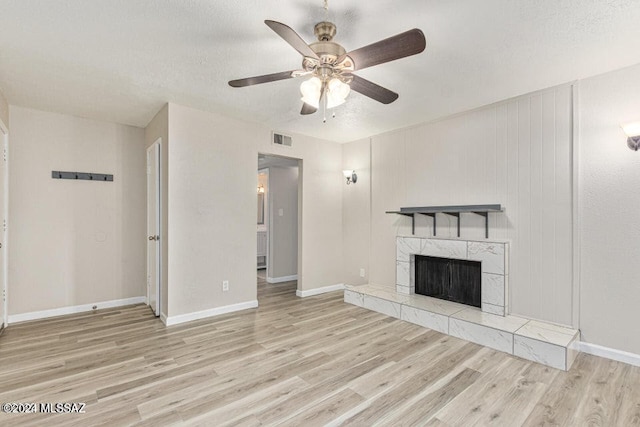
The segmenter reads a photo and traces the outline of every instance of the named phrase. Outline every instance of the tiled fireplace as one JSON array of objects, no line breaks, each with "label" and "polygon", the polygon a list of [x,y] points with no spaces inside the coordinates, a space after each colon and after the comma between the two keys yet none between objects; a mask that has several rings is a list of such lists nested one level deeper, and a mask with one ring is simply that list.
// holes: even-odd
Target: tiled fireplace
[{"label": "tiled fireplace", "polygon": [[[566,327],[510,315],[508,308],[508,257],[509,247],[506,242],[499,242],[407,237],[397,237],[396,274],[396,288],[385,284],[345,285],[344,301],[357,306],[482,345],[516,356],[562,370],[569,370],[578,353],[579,331]],[[415,294],[415,255],[481,262],[481,308],[423,295]],[[477,283],[477,271],[472,280]]]},{"label": "tiled fireplace", "polygon": [[481,311],[504,316],[508,313],[508,243],[502,242],[478,241],[412,237],[397,237],[396,246],[396,292],[410,295],[415,293],[415,255],[461,260],[478,261],[481,265]]}]

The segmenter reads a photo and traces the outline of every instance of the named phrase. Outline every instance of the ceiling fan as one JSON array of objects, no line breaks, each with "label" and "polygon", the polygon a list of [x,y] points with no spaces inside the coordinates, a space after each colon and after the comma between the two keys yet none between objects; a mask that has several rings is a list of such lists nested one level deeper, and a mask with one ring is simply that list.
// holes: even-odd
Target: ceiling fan
[{"label": "ceiling fan", "polygon": [[327,109],[343,104],[351,89],[384,104],[388,104],[398,99],[398,94],[352,73],[359,70],[424,52],[426,44],[423,32],[418,29],[413,29],[349,52],[332,40],[336,33],[336,27],[332,22],[323,21],[315,25],[314,32],[319,41],[308,44],[289,26],[272,20],[263,21],[268,26],[303,56],[302,69],[275,73],[229,81],[231,87],[242,87],[299,77],[311,77],[300,84],[303,104],[301,111],[302,115],[315,113],[321,104]]}]

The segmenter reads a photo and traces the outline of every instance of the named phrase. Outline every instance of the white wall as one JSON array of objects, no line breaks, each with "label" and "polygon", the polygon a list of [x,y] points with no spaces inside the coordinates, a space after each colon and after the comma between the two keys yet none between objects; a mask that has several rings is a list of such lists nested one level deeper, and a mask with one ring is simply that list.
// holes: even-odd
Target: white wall
[{"label": "white wall", "polygon": [[[303,239],[299,249],[299,289],[304,290],[341,283],[342,231],[342,204],[341,145],[294,134],[294,148],[270,145],[270,128],[180,106],[169,104],[168,232],[170,236],[168,259],[169,299],[168,316],[176,316],[256,300],[255,256],[256,252],[255,203],[258,152],[303,159],[300,172],[302,181],[299,203],[302,207],[302,223],[299,234]],[[222,280],[230,280],[230,291],[222,292]]]},{"label": "white wall", "polygon": [[[283,278],[297,275],[298,241],[298,167],[269,167],[269,184],[268,188],[269,200],[269,244],[268,275],[267,280]],[[282,210],[282,216],[279,215]]]},{"label": "white wall", "polygon": [[[143,129],[11,106],[10,124],[11,130],[10,206],[11,230],[11,252],[9,260],[9,311],[11,315],[145,295],[145,161]],[[51,179],[51,170],[109,173],[114,175],[114,182],[75,181]]]},{"label": "white wall", "polygon": [[[170,237],[168,280],[168,317],[249,301],[256,300],[255,255],[256,251],[255,222],[255,181],[257,154],[252,151],[252,141],[255,137],[255,130],[238,122],[191,109],[169,104],[168,233]],[[229,280],[230,290],[222,293],[222,280]]]},{"label": "white wall", "polygon": [[[358,182],[347,185],[344,176],[342,185],[343,197],[343,233],[342,237],[343,251],[343,273],[345,283],[355,285],[369,282],[369,271],[371,228],[371,206],[370,202],[371,180],[370,153],[371,143],[369,138],[342,145],[343,150],[342,170],[355,170]],[[365,277],[360,277],[360,269],[365,269]]]},{"label": "white wall", "polygon": [[299,135],[294,135],[297,145],[291,153],[287,154],[287,149],[275,150],[280,147],[270,146],[267,138],[261,138],[262,144],[261,150],[268,150],[274,153],[303,159],[300,171],[301,183],[299,198],[299,205],[302,210],[302,224],[299,224],[298,267],[298,289],[302,291],[343,283],[343,274],[342,263],[343,255],[342,236],[343,232],[342,217],[342,193],[343,177],[341,165],[342,159],[342,148],[340,144]]},{"label": "white wall", "polygon": [[[501,203],[505,208],[505,213],[490,214],[490,238],[511,241],[510,278],[511,313],[568,325],[572,323],[572,260],[571,157],[572,103],[571,86],[567,85],[472,111],[444,120],[371,137],[371,187],[370,282],[395,286],[395,235],[411,235],[410,218],[384,213],[404,206],[427,206]],[[461,237],[484,239],[484,218],[473,214],[462,214]],[[438,214],[437,237],[457,237],[455,218]],[[345,233],[351,242],[366,240],[366,227],[353,220],[345,223]],[[432,223],[430,217],[419,217],[415,234],[426,236],[432,235]],[[363,146],[357,158],[365,159],[368,154],[361,141],[347,146]],[[367,203],[364,199],[353,209],[366,212]],[[358,266],[353,260],[347,268],[352,275]],[[353,148],[344,147],[346,154]]]},{"label": "white wall", "polygon": [[0,122],[2,122],[7,128],[9,125],[9,105],[7,101],[2,92],[1,90],[0,93]]},{"label": "white wall", "polygon": [[637,261],[640,248],[640,223],[637,218],[640,211],[640,194],[637,187],[640,182],[640,153],[631,151],[626,145],[626,138],[619,125],[623,123],[640,120],[640,65],[583,80],[579,85],[579,207],[580,229],[580,279],[581,283],[580,320],[583,341],[640,354],[639,312],[640,298],[640,269]]}]

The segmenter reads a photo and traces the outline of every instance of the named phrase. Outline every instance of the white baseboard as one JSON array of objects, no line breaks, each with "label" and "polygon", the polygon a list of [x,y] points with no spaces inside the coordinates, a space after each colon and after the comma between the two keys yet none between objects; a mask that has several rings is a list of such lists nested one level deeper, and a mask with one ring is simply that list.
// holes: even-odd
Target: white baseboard
[{"label": "white baseboard", "polygon": [[578,347],[578,349],[582,352],[593,355],[617,361],[640,367],[640,355],[624,351],[614,349],[594,344],[580,341]]},{"label": "white baseboard", "polygon": [[167,316],[166,314],[161,312],[160,315],[160,319],[163,323],[163,324],[167,325]]},{"label": "white baseboard", "polygon": [[135,304],[146,303],[146,296],[141,296],[139,297],[135,297],[123,299],[99,302],[74,306],[63,307],[59,308],[33,312],[11,315],[8,316],[8,324],[47,318],[84,312],[92,311],[94,306],[95,306],[99,309],[111,308]]},{"label": "white baseboard", "polygon": [[164,322],[166,326],[176,325],[182,323],[201,319],[234,312],[258,307],[258,300],[254,300],[241,303],[220,307],[196,312],[173,316],[166,317]]},{"label": "white baseboard", "polygon": [[335,291],[344,290],[345,286],[343,283],[334,285],[317,288],[306,290],[296,290],[296,296],[301,297],[307,297],[326,293]]},{"label": "white baseboard", "polygon": [[298,277],[296,273],[296,275],[277,277],[275,278],[267,277],[266,281],[273,284],[276,283],[280,283],[284,282],[297,280]]}]

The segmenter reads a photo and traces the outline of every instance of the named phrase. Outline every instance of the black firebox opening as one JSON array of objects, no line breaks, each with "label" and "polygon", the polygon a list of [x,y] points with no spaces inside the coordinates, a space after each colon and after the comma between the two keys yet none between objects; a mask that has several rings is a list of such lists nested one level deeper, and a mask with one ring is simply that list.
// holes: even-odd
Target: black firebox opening
[{"label": "black firebox opening", "polygon": [[415,256],[415,293],[477,307],[481,307],[481,262],[473,261],[416,255]]}]

